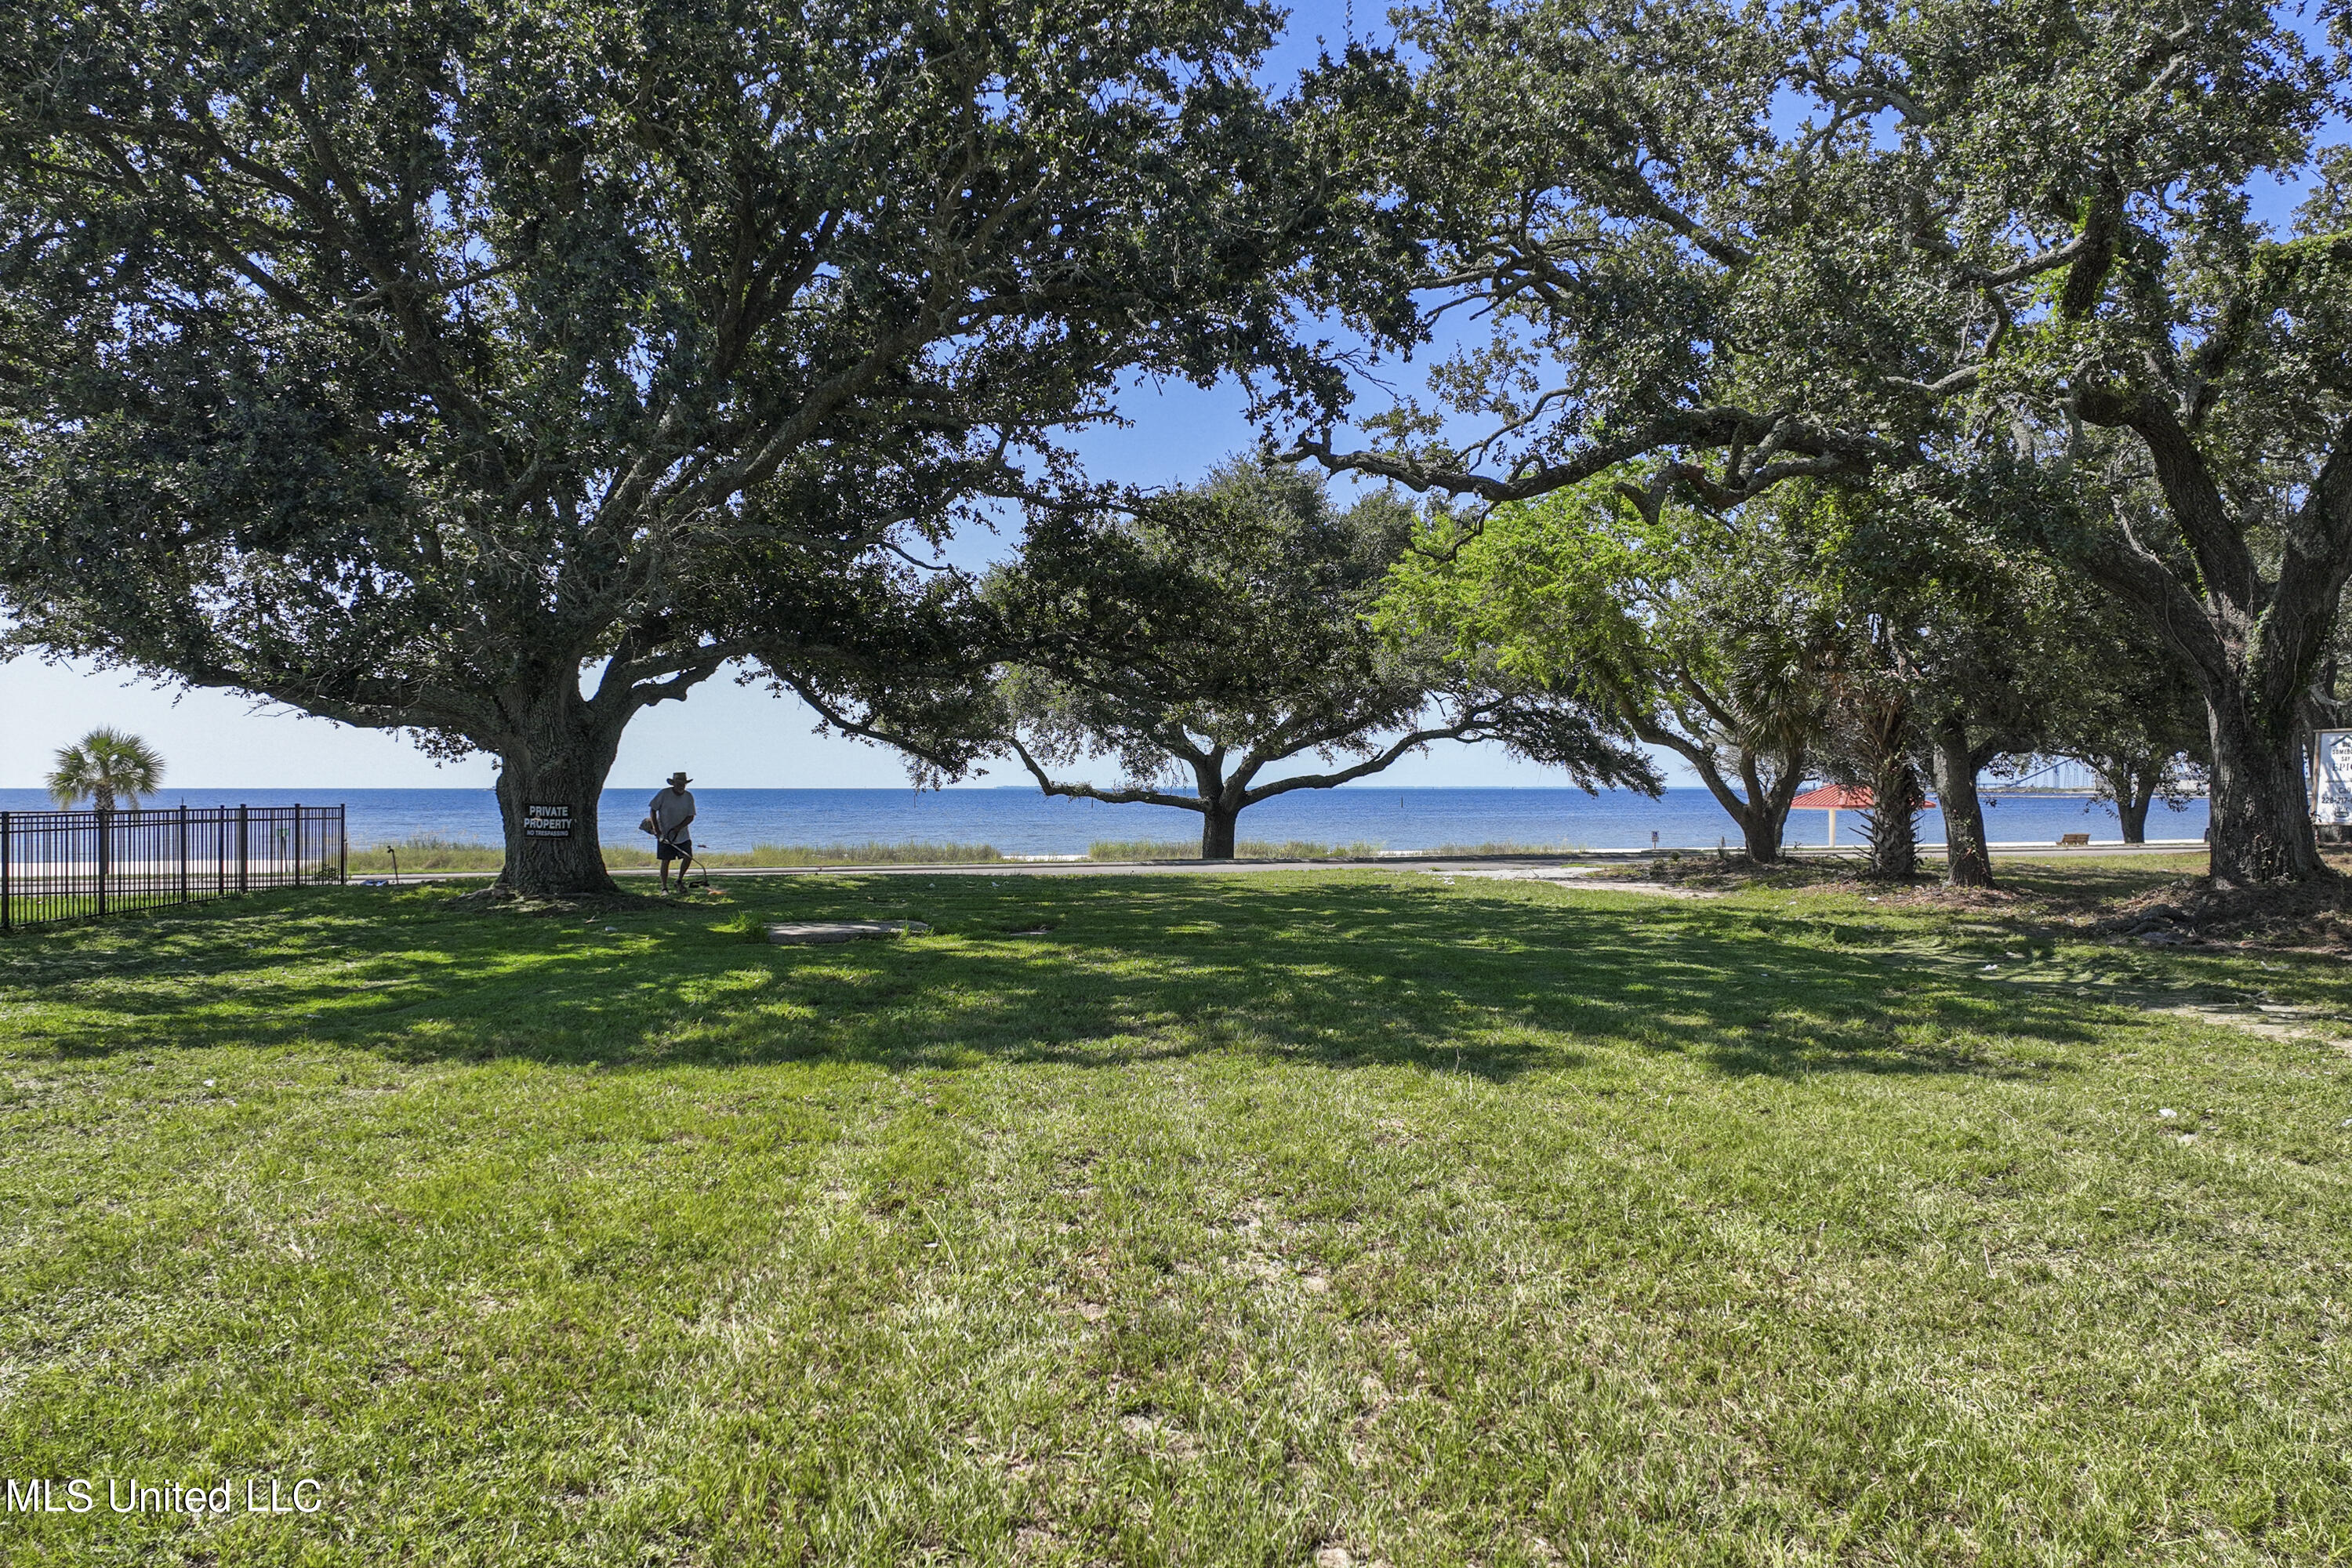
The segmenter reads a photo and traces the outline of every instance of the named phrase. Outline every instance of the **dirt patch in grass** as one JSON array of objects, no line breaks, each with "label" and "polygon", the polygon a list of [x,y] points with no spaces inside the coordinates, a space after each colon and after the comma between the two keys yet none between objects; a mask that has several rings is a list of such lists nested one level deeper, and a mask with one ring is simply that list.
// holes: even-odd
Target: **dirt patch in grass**
[{"label": "dirt patch in grass", "polygon": [[[1612,890],[1651,893],[1667,897],[1684,899],[1697,899],[1721,896],[1727,889],[1708,887],[1684,882],[1674,883],[1642,880],[1611,880],[1606,884]],[[1475,876],[1483,874],[1473,872],[1463,875]]]},{"label": "dirt patch in grass", "polygon": [[1794,860],[1768,865],[1759,864],[1743,854],[1726,857],[1669,854],[1613,866],[1591,873],[1589,881],[1616,885],[1633,884],[1729,892],[1753,889],[1809,888],[1857,884],[1850,868]]},{"label": "dirt patch in grass", "polygon": [[2031,900],[2027,896],[2005,887],[1988,890],[1945,886],[1933,872],[1924,870],[1907,881],[1866,878],[1853,861],[1790,860],[1761,865],[1743,856],[1666,856],[1596,871],[1589,879],[1624,888],[1661,888],[1725,893],[1801,889],[1847,893],[1878,901],[1957,910],[2003,909]]},{"label": "dirt patch in grass", "polygon": [[2177,864],[2138,866],[2121,859],[2056,866],[2037,862],[1998,862],[1994,889],[1953,888],[1926,870],[1909,883],[1863,878],[1853,865],[1793,862],[1761,867],[1741,856],[1663,856],[1592,873],[1590,882],[1622,889],[1734,893],[1786,889],[1852,894],[1885,908],[2005,917],[2030,926],[2048,924],[2155,947],[2239,947],[2352,956],[2352,857],[2331,857],[2331,874],[2310,882],[2256,888],[2231,887],[2201,876],[2182,876]]},{"label": "dirt patch in grass", "polygon": [[2333,873],[2312,881],[2257,887],[2236,887],[2206,879],[2185,879],[2123,900],[2090,928],[2098,933],[2132,939],[2156,947],[2219,942],[2240,946],[2293,949],[2341,955],[2352,952],[2352,879]]},{"label": "dirt patch in grass", "polygon": [[676,907],[678,898],[625,892],[562,898],[542,898],[521,895],[503,887],[490,886],[458,894],[448,901],[456,909],[497,914],[543,917],[646,912]]}]

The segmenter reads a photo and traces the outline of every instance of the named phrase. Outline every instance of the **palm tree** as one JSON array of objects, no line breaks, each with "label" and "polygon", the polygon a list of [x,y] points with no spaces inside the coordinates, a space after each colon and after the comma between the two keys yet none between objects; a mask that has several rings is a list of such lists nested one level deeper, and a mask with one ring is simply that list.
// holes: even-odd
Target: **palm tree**
[{"label": "palm tree", "polygon": [[89,732],[79,742],[62,748],[56,753],[57,765],[45,781],[50,796],[62,807],[88,795],[100,812],[113,812],[118,795],[127,795],[134,806],[140,797],[158,791],[164,766],[159,754],[139,737],[102,726]]}]

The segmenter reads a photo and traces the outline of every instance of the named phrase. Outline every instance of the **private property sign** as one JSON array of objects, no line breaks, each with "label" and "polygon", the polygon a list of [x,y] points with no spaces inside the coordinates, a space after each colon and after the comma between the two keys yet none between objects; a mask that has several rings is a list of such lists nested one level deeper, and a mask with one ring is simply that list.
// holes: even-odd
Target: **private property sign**
[{"label": "private property sign", "polygon": [[2315,735],[2312,810],[2313,819],[2315,825],[2331,826],[2352,824],[2352,730],[2320,730]]},{"label": "private property sign", "polygon": [[569,838],[572,835],[572,806],[564,804],[527,804],[523,831],[525,837],[543,838]]}]

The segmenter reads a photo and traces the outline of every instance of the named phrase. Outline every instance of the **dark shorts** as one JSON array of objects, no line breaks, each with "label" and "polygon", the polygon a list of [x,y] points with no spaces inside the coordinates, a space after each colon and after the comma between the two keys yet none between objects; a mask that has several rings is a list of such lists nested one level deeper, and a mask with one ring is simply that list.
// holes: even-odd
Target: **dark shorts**
[{"label": "dark shorts", "polygon": [[681,836],[674,839],[660,841],[657,846],[657,852],[660,861],[666,863],[674,859],[691,859],[692,847],[690,837]]}]

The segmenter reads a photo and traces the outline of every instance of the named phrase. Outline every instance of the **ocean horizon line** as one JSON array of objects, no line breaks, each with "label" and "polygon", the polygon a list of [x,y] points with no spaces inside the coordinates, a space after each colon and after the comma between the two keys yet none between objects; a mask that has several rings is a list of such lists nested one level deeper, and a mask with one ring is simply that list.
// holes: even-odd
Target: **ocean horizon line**
[{"label": "ocean horizon line", "polygon": [[[1736,847],[1742,833],[1703,784],[1672,784],[1656,796],[1623,789],[1590,794],[1573,785],[1364,785],[1287,793],[1243,810],[1237,832],[1246,840],[1427,851],[1507,845],[1549,848]],[[1197,809],[1045,795],[1034,789],[994,787],[930,791],[874,786],[732,786],[698,784],[695,843],[715,852],[751,851],[763,845],[803,847],[923,843],[988,847],[1002,854],[1082,854],[1097,841],[1167,845],[1199,841],[1202,822]],[[354,847],[413,842],[497,843],[503,832],[497,799],[485,785],[209,788],[193,784],[169,787],[148,799],[153,805],[342,805],[348,840]],[[2054,840],[2071,831],[2107,839],[2118,831],[2113,806],[2088,795],[1987,795],[1987,834],[1996,841]],[[608,785],[597,805],[599,839],[629,844],[644,804],[661,785]],[[2193,838],[2206,827],[2206,802],[2178,813],[2159,806],[2147,825],[2150,838]],[[1830,813],[1807,808],[1792,813],[1786,842],[1792,847],[1827,842]],[[38,791],[0,790],[0,809],[40,810],[48,804]],[[1939,813],[1931,809],[1921,816],[1919,839],[1931,844],[1946,837]],[[1837,825],[1840,844],[1858,841],[1862,826],[1849,811]]]}]

